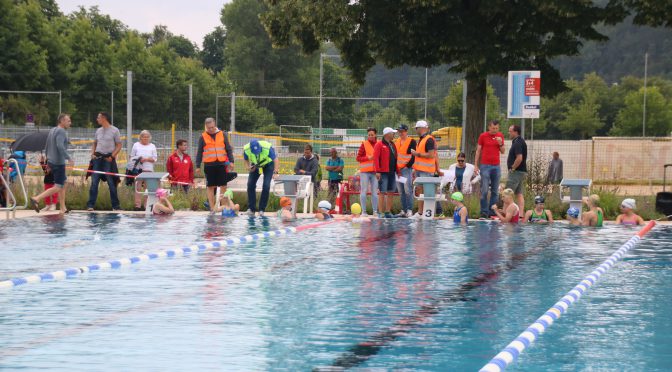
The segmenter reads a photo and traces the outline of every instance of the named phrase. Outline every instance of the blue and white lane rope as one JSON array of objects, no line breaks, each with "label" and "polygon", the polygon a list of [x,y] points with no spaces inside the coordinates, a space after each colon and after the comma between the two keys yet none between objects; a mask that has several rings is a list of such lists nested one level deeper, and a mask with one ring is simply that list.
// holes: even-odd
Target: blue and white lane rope
[{"label": "blue and white lane rope", "polygon": [[120,268],[143,262],[157,259],[178,257],[188,255],[194,253],[203,253],[210,250],[251,242],[261,239],[275,237],[295,233],[312,228],[327,224],[332,222],[322,222],[293,227],[288,227],[267,232],[248,235],[241,237],[235,237],[218,241],[198,243],[190,246],[151,253],[84,266],[51,272],[32,275],[24,277],[9,279],[4,281],[0,281],[0,290],[8,290],[22,285],[61,280],[73,278],[86,273]]},{"label": "blue and white lane rope", "polygon": [[523,351],[528,347],[556,321],[564,314],[573,303],[579,300],[584,293],[598,281],[601,276],[612,268],[626,253],[632,249],[651,228],[655,225],[655,221],[650,221],[646,226],[615,252],[596,269],[594,270],[577,285],[549,309],[513,341],[509,344],[488,363],[480,369],[480,372],[500,372],[505,370],[510,364],[514,362]]}]

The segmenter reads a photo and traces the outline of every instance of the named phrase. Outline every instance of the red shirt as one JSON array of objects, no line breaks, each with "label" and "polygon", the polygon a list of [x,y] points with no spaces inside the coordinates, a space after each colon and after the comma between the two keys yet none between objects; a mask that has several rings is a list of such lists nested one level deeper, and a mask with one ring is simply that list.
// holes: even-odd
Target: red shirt
[{"label": "red shirt", "polygon": [[192,161],[188,154],[184,154],[181,160],[175,151],[167,160],[166,168],[170,176],[170,181],[189,183],[193,183],[194,179],[194,169]]},{"label": "red shirt", "polygon": [[[393,155],[388,144],[381,140],[376,143],[374,147],[374,165],[376,173],[388,173],[392,171],[396,171],[396,156],[392,160]],[[395,144],[390,143],[391,147]]]},{"label": "red shirt", "polygon": [[493,135],[488,132],[484,132],[479,136],[478,143],[481,147],[481,154],[480,165],[500,165],[500,146],[495,138],[500,137],[503,145],[504,141],[504,137],[500,131]]}]

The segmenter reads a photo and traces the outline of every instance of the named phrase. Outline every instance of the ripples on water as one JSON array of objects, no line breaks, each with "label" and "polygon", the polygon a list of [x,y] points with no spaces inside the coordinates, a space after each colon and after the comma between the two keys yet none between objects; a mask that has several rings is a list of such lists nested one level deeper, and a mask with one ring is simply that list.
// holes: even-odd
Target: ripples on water
[{"label": "ripples on water", "polygon": [[[150,262],[125,269],[96,273],[67,281],[28,285],[0,295],[0,369],[108,370],[309,370],[332,366],[390,370],[477,370],[637,231],[613,226],[598,230],[561,227],[515,226],[476,222],[463,229],[445,221],[429,222],[401,220],[356,224],[338,223],[292,235],[258,241],[192,257]],[[608,273],[514,364],[510,370],[666,370],[672,362],[672,326],[669,319],[672,254],[670,228],[658,227],[630,254]],[[275,219],[248,219],[222,220],[217,217],[152,218],[90,214],[63,218],[41,217],[0,223],[0,279],[89,264],[213,240],[286,227]]]}]

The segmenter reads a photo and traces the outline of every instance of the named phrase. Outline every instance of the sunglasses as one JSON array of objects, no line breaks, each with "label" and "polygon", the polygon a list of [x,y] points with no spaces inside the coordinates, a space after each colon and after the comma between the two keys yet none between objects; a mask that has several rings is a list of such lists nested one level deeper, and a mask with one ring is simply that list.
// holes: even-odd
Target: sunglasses
[{"label": "sunglasses", "polygon": [[460,159],[456,160],[459,162],[465,162],[465,159]]}]

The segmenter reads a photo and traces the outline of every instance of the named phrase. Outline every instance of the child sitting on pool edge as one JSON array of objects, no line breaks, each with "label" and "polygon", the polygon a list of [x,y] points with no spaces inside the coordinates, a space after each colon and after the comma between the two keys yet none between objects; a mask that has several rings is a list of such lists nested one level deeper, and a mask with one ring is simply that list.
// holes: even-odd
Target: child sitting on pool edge
[{"label": "child sitting on pool edge", "polygon": [[175,211],[171,203],[168,199],[169,194],[167,189],[160,188],[156,190],[155,194],[158,200],[152,207],[153,214],[160,215],[172,215]]},{"label": "child sitting on pool edge", "polygon": [[233,194],[232,190],[226,190],[220,197],[220,205],[217,210],[217,212],[221,212],[222,217],[236,217],[238,213],[240,208],[239,204],[234,204],[233,199]]},{"label": "child sitting on pool edge", "polygon": [[617,216],[615,223],[623,225],[644,225],[645,223],[642,217],[634,213],[634,209],[636,208],[636,200],[629,198],[622,200],[620,207],[622,213]]},{"label": "child sitting on pool edge", "polygon": [[580,212],[578,208],[574,207],[570,207],[567,211],[567,218],[569,222],[570,225],[579,226],[581,226],[581,220],[579,220],[579,216]]},{"label": "child sitting on pool edge", "polygon": [[277,213],[279,218],[284,221],[291,221],[295,219],[295,217],[293,213],[292,212],[292,203],[290,199],[286,197],[281,197],[279,202],[280,208]]}]

